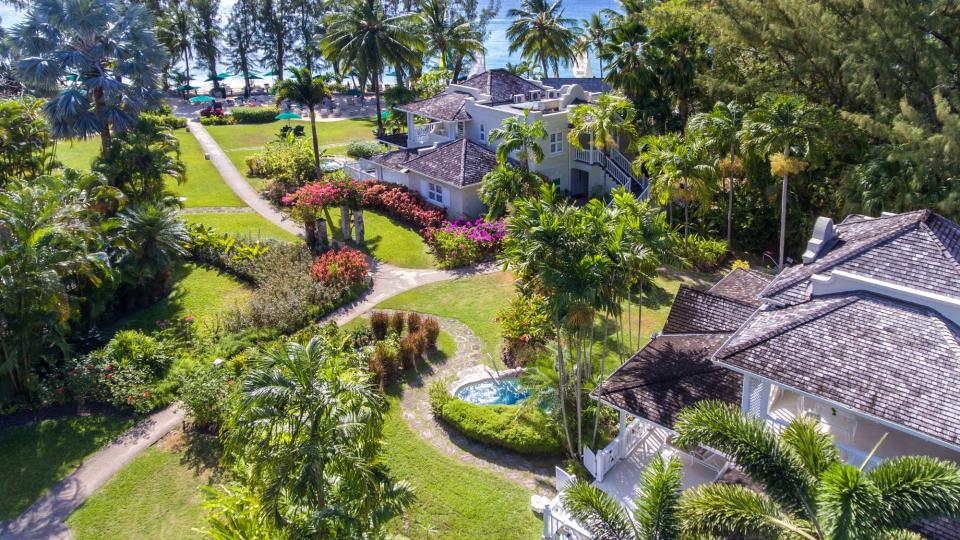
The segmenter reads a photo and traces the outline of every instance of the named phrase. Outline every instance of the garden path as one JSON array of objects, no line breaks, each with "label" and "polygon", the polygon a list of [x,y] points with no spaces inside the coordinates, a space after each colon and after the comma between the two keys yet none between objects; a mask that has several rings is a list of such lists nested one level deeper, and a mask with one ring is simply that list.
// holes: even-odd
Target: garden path
[{"label": "garden path", "polygon": [[84,460],[78,469],[60,481],[16,519],[0,524],[0,540],[30,540],[37,539],[68,540],[72,537],[69,529],[64,522],[68,516],[136,456],[184,421],[184,412],[178,405],[174,404],[149,416],[137,425],[118,437],[108,445]]},{"label": "garden path", "polygon": [[441,329],[455,339],[457,347],[456,353],[441,363],[433,363],[422,369],[416,378],[408,381],[402,392],[400,401],[404,416],[412,430],[442,452],[458,460],[495,473],[522,486],[529,491],[550,497],[554,495],[554,466],[559,463],[550,458],[525,456],[470,440],[457,431],[439,422],[431,412],[429,400],[429,387],[432,382],[448,378],[454,379],[460,371],[483,364],[481,341],[465,324],[457,320],[429,315],[424,316],[438,319]]}]

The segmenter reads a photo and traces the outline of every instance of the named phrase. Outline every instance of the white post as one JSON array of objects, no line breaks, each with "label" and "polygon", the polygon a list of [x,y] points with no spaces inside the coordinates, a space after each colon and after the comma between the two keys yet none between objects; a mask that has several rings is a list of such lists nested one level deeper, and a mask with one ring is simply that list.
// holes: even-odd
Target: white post
[{"label": "white post", "polygon": [[624,455],[626,449],[624,448],[626,436],[626,414],[623,410],[619,410],[619,432],[618,437],[620,442],[619,444],[617,460],[621,459]]},{"label": "white post", "polygon": [[743,413],[748,413],[750,409],[750,405],[751,383],[752,377],[748,375],[744,375],[743,379],[742,388],[741,411]]},{"label": "white post", "polygon": [[549,503],[544,509],[543,514],[543,522],[544,526],[543,531],[543,539],[547,539],[551,538],[551,524],[552,518],[551,511]]},{"label": "white post", "polygon": [[413,114],[408,112],[407,115],[407,125],[408,133],[407,148],[411,147],[412,140],[411,140],[414,135],[415,131],[414,116]]}]

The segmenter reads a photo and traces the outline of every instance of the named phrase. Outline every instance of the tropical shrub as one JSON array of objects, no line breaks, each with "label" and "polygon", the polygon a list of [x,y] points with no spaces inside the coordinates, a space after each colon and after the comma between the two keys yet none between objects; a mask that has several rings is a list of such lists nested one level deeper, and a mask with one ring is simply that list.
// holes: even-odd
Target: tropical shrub
[{"label": "tropical shrub", "polygon": [[366,159],[383,152],[383,148],[380,142],[374,141],[353,141],[348,144],[346,151],[347,156],[353,159]]},{"label": "tropical shrub", "polygon": [[368,281],[369,266],[364,253],[349,247],[344,247],[338,250],[330,249],[315,260],[310,271],[313,278],[325,285],[341,285],[351,290],[363,287]]},{"label": "tropical shrub", "polygon": [[397,353],[397,358],[400,369],[409,370],[415,368],[416,361],[418,357],[417,352],[418,347],[416,343],[417,339],[415,334],[409,334],[400,340]]},{"label": "tropical shrub", "polygon": [[233,380],[233,373],[224,366],[207,365],[197,367],[186,372],[180,379],[180,399],[196,426],[205,429],[214,429],[221,424],[224,417],[227,399]]},{"label": "tropical shrub", "polygon": [[16,99],[0,100],[0,132],[3,144],[0,144],[0,189],[10,180],[16,178],[30,178],[40,173],[46,160],[50,154],[51,139],[50,128],[44,117],[42,107],[45,101],[25,95],[22,100]]},{"label": "tropical shrub", "polygon": [[230,111],[232,116],[238,124],[253,124],[270,123],[275,121],[276,117],[279,113],[279,108],[275,107],[247,107],[241,106],[239,107],[233,107]]},{"label": "tropical shrub", "polygon": [[189,252],[191,258],[197,262],[214,266],[246,281],[253,281],[252,277],[247,274],[251,262],[268,252],[271,244],[276,244],[276,241],[248,241],[228,233],[220,233],[214,228],[198,223],[187,225],[189,240],[185,246]]},{"label": "tropical shrub", "polygon": [[393,312],[390,317],[390,330],[398,336],[402,335],[404,329],[405,323],[405,315],[401,312]]},{"label": "tropical shrub", "polygon": [[436,207],[426,202],[418,195],[399,185],[376,182],[363,182],[362,204],[364,208],[379,210],[419,229],[435,228],[443,225],[446,215],[445,210]]},{"label": "tropical shrub", "polygon": [[563,452],[562,443],[554,422],[542,411],[534,407],[524,407],[513,405],[479,405],[470,403],[452,396],[440,399],[438,403],[434,403],[435,396],[431,390],[430,395],[432,410],[440,409],[440,418],[462,433],[466,437],[482,443],[530,455],[559,455]]},{"label": "tropical shrub", "polygon": [[187,120],[185,117],[180,117],[176,116],[170,112],[145,113],[140,114],[140,120],[154,123],[165,127],[169,129],[182,129],[186,128]]},{"label": "tropical shrub", "polygon": [[296,139],[270,142],[263,150],[245,158],[249,176],[261,178],[267,178],[271,180],[265,192],[267,198],[275,204],[280,204],[283,196],[296,190],[316,178],[316,165],[313,154],[311,143],[303,139]]},{"label": "tropical shrub", "polygon": [[391,382],[398,370],[398,344],[395,339],[388,339],[379,341],[374,344],[373,352],[368,356],[368,366],[370,370],[377,378],[382,385]]},{"label": "tropical shrub", "polygon": [[422,323],[422,318],[418,313],[414,312],[408,312],[406,319],[407,328],[409,333],[413,334],[419,331]]},{"label": "tropical shrub", "polygon": [[436,319],[429,317],[423,318],[422,328],[426,341],[427,346],[429,350],[436,350],[438,338],[441,330],[439,323]]},{"label": "tropical shrub", "polygon": [[428,388],[429,403],[431,410],[436,417],[441,418],[443,407],[454,398],[449,391],[449,380],[445,379],[439,379],[432,381]]},{"label": "tropical shrub", "polygon": [[474,264],[494,258],[499,251],[501,243],[506,233],[505,222],[501,220],[490,222],[480,219],[472,221],[445,222],[441,227],[426,229],[423,233],[432,253],[441,268],[455,268]]},{"label": "tropical shrub", "polygon": [[509,305],[497,313],[496,320],[500,324],[504,342],[503,358],[508,367],[515,367],[527,364],[545,350],[547,343],[554,338],[553,325],[546,310],[545,299],[542,295],[529,295],[516,294]]},{"label": "tropical shrub", "polygon": [[705,238],[692,233],[685,242],[677,240],[676,255],[699,271],[704,272],[711,272],[717,270],[727,257],[728,247],[724,240]]},{"label": "tropical shrub", "polygon": [[208,126],[231,125],[237,123],[235,117],[228,115],[224,115],[222,112],[216,111],[208,115],[199,117],[201,125]]},{"label": "tropical shrub", "polygon": [[370,321],[370,328],[374,338],[377,341],[385,339],[387,335],[389,323],[389,316],[387,313],[380,311],[376,311],[371,314]]}]

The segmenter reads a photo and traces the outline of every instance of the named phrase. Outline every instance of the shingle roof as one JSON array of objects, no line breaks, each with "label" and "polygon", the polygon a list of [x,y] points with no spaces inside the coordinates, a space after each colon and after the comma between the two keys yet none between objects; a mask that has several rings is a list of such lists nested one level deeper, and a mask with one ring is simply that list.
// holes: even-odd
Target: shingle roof
[{"label": "shingle roof", "polygon": [[731,403],[739,403],[741,398],[742,378],[739,374],[712,363],[709,358],[725,339],[726,335],[662,335],[650,341],[637,353],[614,372],[594,394],[604,401],[638,416],[672,429],[680,410],[701,400],[719,400]]},{"label": "shingle roof", "polygon": [[960,521],[954,519],[942,518],[941,519],[929,520],[922,522],[914,526],[909,527],[909,529],[919,533],[925,538],[933,540],[960,540]]},{"label": "shingle roof", "polygon": [[462,92],[447,92],[419,101],[395,107],[398,110],[442,121],[458,121],[467,120],[472,117],[465,110],[464,105],[469,95]]},{"label": "shingle roof", "polygon": [[402,149],[375,155],[369,158],[368,161],[385,166],[392,169],[399,170],[406,162],[419,156],[417,150],[410,150]]},{"label": "shingle roof", "polygon": [[960,444],[960,346],[960,329],[931,309],[864,292],[817,297],[800,305],[757,311],[715,355],[717,361],[846,406],[853,410],[875,416],[952,444]]},{"label": "shingle roof", "polygon": [[490,95],[493,104],[513,101],[511,96],[534,90],[542,90],[541,86],[522,78],[504,69],[492,69],[474,76],[456,84],[477,89],[483,94]]},{"label": "shingle roof", "polygon": [[708,290],[711,292],[724,297],[748,303],[755,306],[759,306],[763,303],[757,298],[760,293],[774,278],[765,273],[749,269],[738,268],[733,270]]},{"label": "shingle roof", "polygon": [[542,83],[546,86],[559,90],[562,86],[576,84],[580,86],[584,91],[593,93],[600,92],[611,92],[611,87],[602,78],[593,77],[589,78],[546,78],[542,79]]},{"label": "shingle roof", "polygon": [[465,186],[479,183],[485,175],[497,166],[496,154],[484,146],[465,139],[459,139],[439,146],[436,150],[430,151],[408,161],[403,165],[408,169],[457,186]]},{"label": "shingle roof", "polygon": [[676,296],[663,329],[663,333],[731,333],[737,330],[750,316],[757,309],[756,305],[732,299],[710,292],[697,290],[681,284]]},{"label": "shingle roof", "polygon": [[788,304],[794,304],[809,299],[809,280],[812,275],[826,273],[837,268],[859,275],[960,298],[960,227],[928,209],[876,218],[853,215],[836,227],[838,239],[826,254],[809,264],[803,264],[785,269],[760,295]]}]

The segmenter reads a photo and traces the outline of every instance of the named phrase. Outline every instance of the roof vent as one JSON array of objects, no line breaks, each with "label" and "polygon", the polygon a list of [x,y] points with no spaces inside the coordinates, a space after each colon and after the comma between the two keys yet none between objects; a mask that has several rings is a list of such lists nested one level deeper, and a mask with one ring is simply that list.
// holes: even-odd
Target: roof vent
[{"label": "roof vent", "polygon": [[835,238],[836,234],[833,220],[822,216],[817,218],[814,228],[813,235],[808,242],[807,248],[802,257],[803,263],[808,264],[814,262],[822,253],[828,244]]}]

